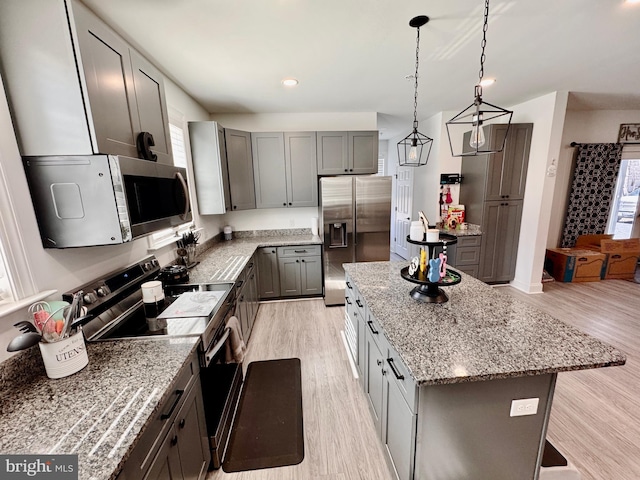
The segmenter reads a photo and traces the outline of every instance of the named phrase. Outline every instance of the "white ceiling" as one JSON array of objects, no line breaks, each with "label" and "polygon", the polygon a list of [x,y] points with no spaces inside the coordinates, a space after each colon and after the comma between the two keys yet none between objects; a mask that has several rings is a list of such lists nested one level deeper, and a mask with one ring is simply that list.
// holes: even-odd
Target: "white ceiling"
[{"label": "white ceiling", "polygon": [[[428,15],[432,20],[421,29],[418,116],[421,120],[441,111],[459,111],[471,104],[478,75],[484,1],[476,0],[210,0],[82,0],[138,48],[211,113],[354,112],[378,112],[383,138],[398,133],[391,127],[400,118],[408,131],[413,114],[413,81],[404,78],[415,71],[416,30],[407,24],[416,15]],[[505,107],[557,90],[571,90],[570,107],[577,109],[640,109],[640,4],[630,5],[618,0],[495,0],[491,2],[484,77],[497,77],[496,85],[484,89],[484,100]],[[296,77],[301,83],[293,89],[280,85],[284,77]]]}]

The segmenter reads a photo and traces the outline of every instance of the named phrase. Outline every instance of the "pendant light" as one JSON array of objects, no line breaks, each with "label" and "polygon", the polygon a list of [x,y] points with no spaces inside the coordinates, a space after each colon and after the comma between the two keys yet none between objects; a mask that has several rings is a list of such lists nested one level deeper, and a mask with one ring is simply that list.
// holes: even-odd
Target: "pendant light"
[{"label": "pendant light", "polygon": [[412,18],[409,25],[417,30],[416,51],[416,56],[414,99],[414,112],[413,131],[406,137],[397,144],[399,164],[401,166],[411,166],[416,167],[426,165],[433,141],[434,140],[419,132],[418,132],[417,109],[418,83],[419,53],[420,31],[420,27],[424,25],[429,21],[429,17],[423,15]]},{"label": "pendant light", "polygon": [[[513,112],[483,101],[482,96],[482,82],[484,74],[484,70],[486,39],[486,33],[488,29],[489,0],[485,0],[483,31],[480,60],[479,81],[475,87],[473,103],[446,123],[447,132],[452,155],[457,157],[466,156],[474,156],[500,152],[504,147]],[[507,130],[504,135],[496,139],[486,139],[486,126],[492,123],[502,123],[507,125]],[[453,142],[462,142],[462,146],[454,150]]]}]

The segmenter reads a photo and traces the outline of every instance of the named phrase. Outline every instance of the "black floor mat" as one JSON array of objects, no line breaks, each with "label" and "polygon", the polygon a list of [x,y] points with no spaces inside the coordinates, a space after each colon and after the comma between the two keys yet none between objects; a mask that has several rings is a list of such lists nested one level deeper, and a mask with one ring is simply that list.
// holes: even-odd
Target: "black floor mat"
[{"label": "black floor mat", "polygon": [[304,442],[300,358],[251,362],[248,367],[235,418],[222,467],[225,472],[234,472],[299,464],[304,459]]}]

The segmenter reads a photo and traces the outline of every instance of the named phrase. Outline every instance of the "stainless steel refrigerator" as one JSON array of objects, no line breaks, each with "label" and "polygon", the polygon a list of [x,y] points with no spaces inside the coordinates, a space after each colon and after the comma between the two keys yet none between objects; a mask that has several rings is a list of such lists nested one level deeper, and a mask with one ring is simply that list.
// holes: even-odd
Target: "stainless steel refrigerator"
[{"label": "stainless steel refrigerator", "polygon": [[390,236],[392,177],[376,176],[341,176],[339,177],[322,177],[320,181],[319,224],[324,243],[325,305],[343,305],[345,301],[345,275],[342,264],[346,263],[390,260]]}]

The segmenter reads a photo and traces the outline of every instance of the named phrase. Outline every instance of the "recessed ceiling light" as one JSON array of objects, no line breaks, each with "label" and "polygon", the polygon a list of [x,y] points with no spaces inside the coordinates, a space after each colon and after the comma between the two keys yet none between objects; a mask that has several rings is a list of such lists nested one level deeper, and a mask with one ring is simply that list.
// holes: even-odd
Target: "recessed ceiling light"
[{"label": "recessed ceiling light", "polygon": [[486,87],[491,85],[495,83],[497,81],[494,79],[490,78],[486,78],[481,81],[480,84],[482,87]]},{"label": "recessed ceiling light", "polygon": [[633,4],[640,3],[640,0],[625,0],[625,3]]},{"label": "recessed ceiling light", "polygon": [[294,78],[287,78],[282,81],[283,86],[292,87],[298,85],[298,80]]}]

